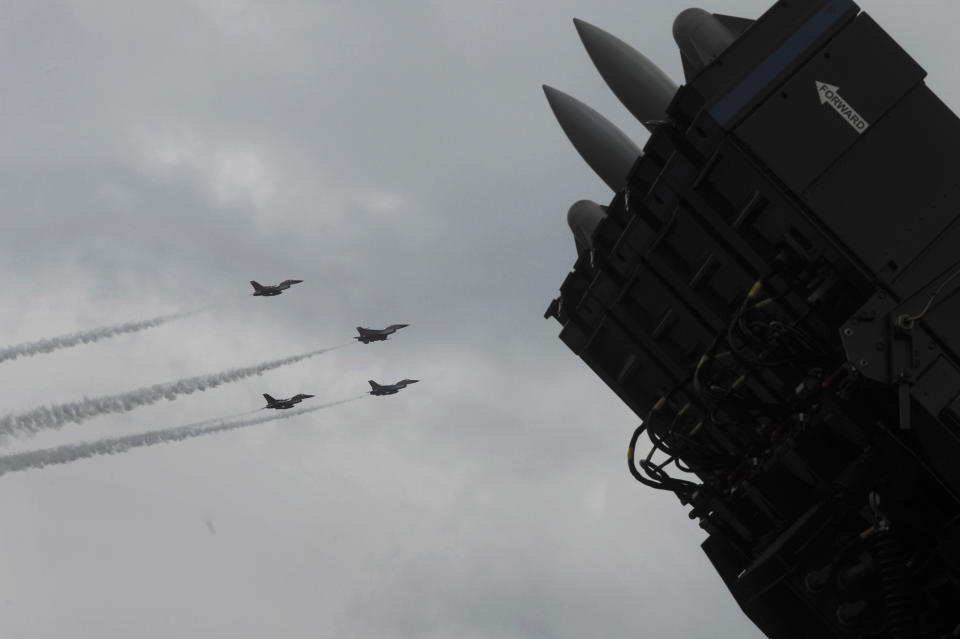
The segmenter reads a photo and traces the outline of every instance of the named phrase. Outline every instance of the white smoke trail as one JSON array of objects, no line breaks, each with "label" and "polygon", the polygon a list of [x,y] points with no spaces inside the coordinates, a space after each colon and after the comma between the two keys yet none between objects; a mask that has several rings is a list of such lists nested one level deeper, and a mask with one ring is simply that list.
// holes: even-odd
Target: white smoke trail
[{"label": "white smoke trail", "polygon": [[121,324],[72,333],[41,340],[19,344],[0,349],[0,362],[12,360],[23,357],[52,352],[61,349],[98,341],[119,335],[137,332],[152,328],[193,315],[201,311],[191,311],[181,313],[166,315],[140,321],[129,322]]},{"label": "white smoke trail", "polygon": [[18,415],[8,415],[0,419],[0,439],[9,436],[27,436],[43,430],[58,429],[70,422],[79,423],[100,415],[127,412],[139,407],[155,403],[162,399],[175,400],[179,395],[202,391],[288,365],[316,356],[342,346],[317,350],[252,366],[150,386],[118,394],[84,399],[80,401],[38,408]]},{"label": "white smoke trail", "polygon": [[209,420],[171,429],[151,431],[139,434],[131,435],[14,454],[0,457],[0,475],[8,473],[68,463],[97,456],[121,454],[135,448],[176,442],[191,438],[238,429],[273,421],[287,419],[354,401],[369,396],[365,394],[360,396],[293,411],[286,411],[249,419],[223,422],[228,418]]}]

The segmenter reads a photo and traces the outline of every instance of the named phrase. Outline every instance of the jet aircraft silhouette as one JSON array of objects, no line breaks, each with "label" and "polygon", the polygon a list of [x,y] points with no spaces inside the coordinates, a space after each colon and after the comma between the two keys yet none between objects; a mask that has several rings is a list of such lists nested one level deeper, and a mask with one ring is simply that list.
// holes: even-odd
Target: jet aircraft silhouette
[{"label": "jet aircraft silhouette", "polygon": [[294,284],[303,282],[303,280],[286,280],[276,285],[262,285],[255,281],[249,281],[255,291],[252,296],[273,296],[280,295],[282,291],[287,289]]},{"label": "jet aircraft silhouette", "polygon": [[299,394],[287,399],[278,399],[274,398],[268,394],[264,393],[263,396],[267,402],[266,409],[288,409],[305,399],[314,397],[314,395],[306,394]]},{"label": "jet aircraft silhouette", "polygon": [[381,385],[372,380],[368,380],[372,390],[368,393],[371,395],[378,396],[395,394],[408,385],[419,381],[420,380],[405,379],[391,385]]},{"label": "jet aircraft silhouette", "polygon": [[400,329],[409,326],[408,324],[394,324],[382,329],[372,329],[360,327],[355,327],[359,334],[355,339],[365,344],[375,341],[384,341],[388,339],[388,336]]}]

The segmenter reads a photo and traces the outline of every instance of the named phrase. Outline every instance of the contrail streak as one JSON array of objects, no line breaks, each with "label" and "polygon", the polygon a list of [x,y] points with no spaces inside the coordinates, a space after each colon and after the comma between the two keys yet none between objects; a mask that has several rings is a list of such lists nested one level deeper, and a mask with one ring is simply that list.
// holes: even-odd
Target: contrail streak
[{"label": "contrail streak", "polygon": [[163,384],[157,384],[118,394],[89,398],[74,402],[42,407],[17,415],[10,415],[0,418],[0,439],[9,436],[28,436],[43,430],[58,429],[70,422],[79,423],[104,414],[129,412],[139,407],[155,403],[162,399],[174,401],[179,395],[202,391],[311,358],[339,347],[316,350],[302,354],[218,373],[188,378]]},{"label": "contrail streak", "polygon": [[195,314],[201,311],[190,311],[181,313],[160,316],[150,319],[125,323],[62,335],[50,338],[15,345],[0,349],[0,362],[46,353],[83,344],[95,342],[119,335],[137,332],[157,327]]},{"label": "contrail streak", "polygon": [[287,419],[354,401],[369,396],[365,394],[360,396],[293,411],[234,421],[209,420],[171,429],[150,431],[144,433],[56,447],[14,454],[0,457],[0,475],[8,473],[68,463],[97,456],[120,454],[136,448],[176,442],[191,438],[239,429],[272,421]]}]

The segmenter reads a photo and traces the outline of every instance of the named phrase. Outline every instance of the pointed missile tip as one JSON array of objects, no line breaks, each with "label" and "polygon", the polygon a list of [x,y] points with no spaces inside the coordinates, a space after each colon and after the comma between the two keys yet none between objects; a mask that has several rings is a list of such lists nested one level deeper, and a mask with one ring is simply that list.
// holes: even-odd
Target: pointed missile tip
[{"label": "pointed missile tip", "polygon": [[566,135],[577,151],[598,176],[615,192],[623,187],[627,174],[641,152],[639,147],[606,118],[584,103],[563,92],[544,85],[544,91],[554,115]]},{"label": "pointed missile tip", "polygon": [[605,30],[582,20],[575,19],[575,24],[584,48],[602,77],[620,101],[641,122],[657,119],[664,119],[667,109],[677,90],[677,85],[649,59],[633,47]]},{"label": "pointed missile tip", "polygon": [[589,38],[591,33],[594,33],[602,30],[590,23],[584,20],[578,18],[574,18],[573,21],[575,28],[582,40]]},{"label": "pointed missile tip", "polygon": [[574,23],[579,36],[583,45],[592,59],[596,56],[596,51],[603,47],[605,41],[613,40],[617,40],[614,36],[597,26],[586,21],[574,18]]},{"label": "pointed missile tip", "polygon": [[559,90],[548,85],[544,84],[542,88],[546,98],[552,109],[556,112],[557,106],[560,103],[565,99],[570,99],[570,96]]}]

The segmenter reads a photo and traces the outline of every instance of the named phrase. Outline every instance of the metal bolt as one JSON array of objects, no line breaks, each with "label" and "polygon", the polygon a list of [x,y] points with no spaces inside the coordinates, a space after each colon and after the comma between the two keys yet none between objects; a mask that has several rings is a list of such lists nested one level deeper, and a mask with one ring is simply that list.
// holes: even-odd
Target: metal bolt
[{"label": "metal bolt", "polygon": [[843,329],[843,334],[846,336],[852,336],[854,332],[852,328],[848,327]]},{"label": "metal bolt", "polygon": [[869,364],[868,360],[864,359],[861,359],[859,362],[859,366],[864,367],[868,366]]}]

